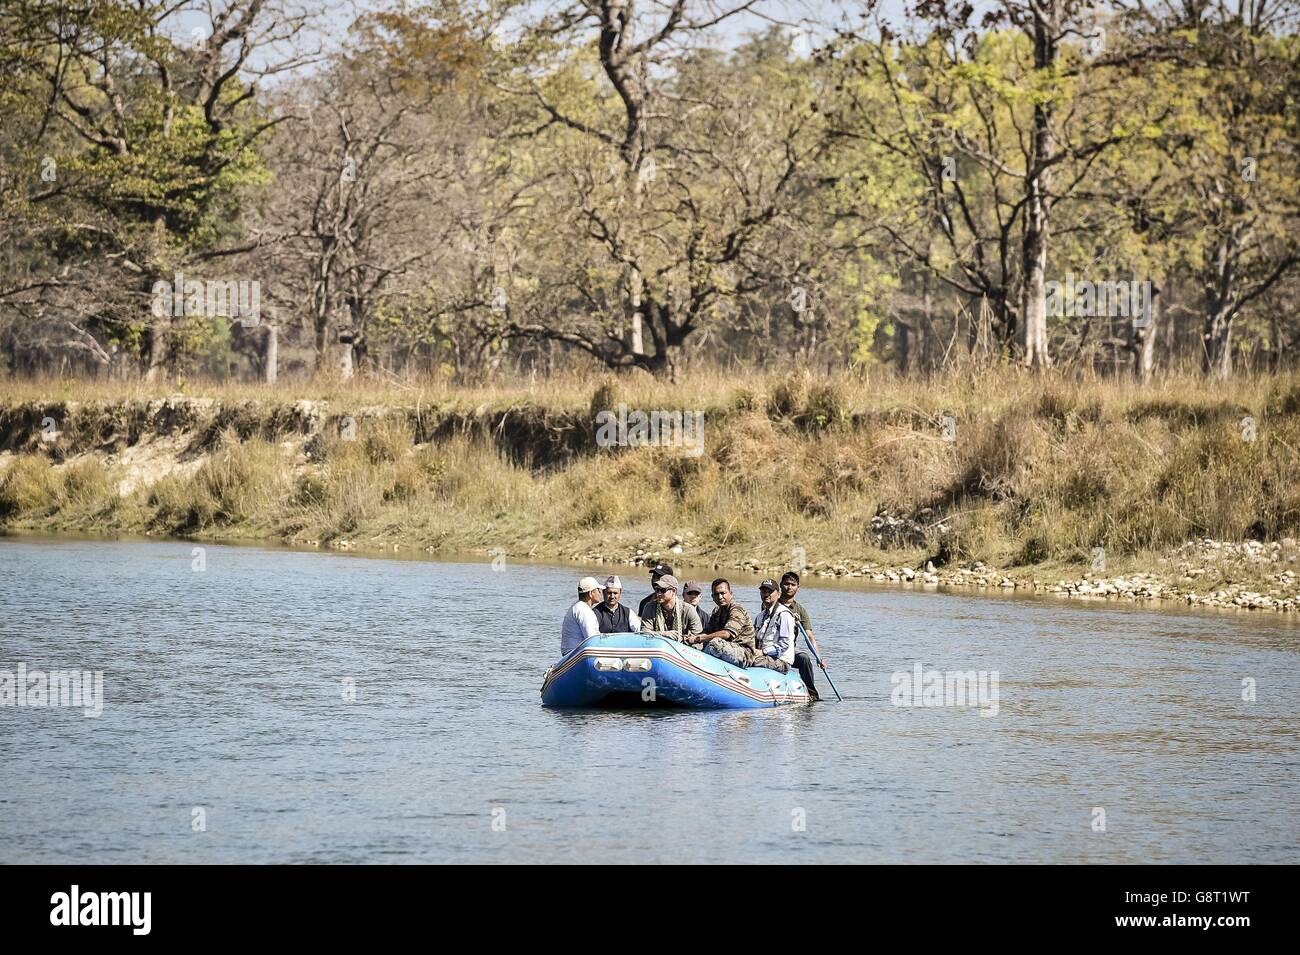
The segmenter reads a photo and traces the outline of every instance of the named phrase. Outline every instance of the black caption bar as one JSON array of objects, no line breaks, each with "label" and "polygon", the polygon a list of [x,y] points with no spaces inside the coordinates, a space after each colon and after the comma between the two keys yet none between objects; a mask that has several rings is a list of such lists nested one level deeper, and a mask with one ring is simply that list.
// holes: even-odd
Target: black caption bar
[{"label": "black caption bar", "polygon": [[[31,937],[45,942],[72,935],[79,942],[143,945],[155,942],[288,941],[359,942],[458,924],[487,926],[495,937],[504,931],[533,932],[559,918],[579,919],[589,931],[623,933],[644,922],[680,916],[734,929],[737,921],[712,908],[709,893],[669,892],[666,887],[690,885],[691,875],[667,880],[629,871],[597,875],[578,869],[564,874],[480,868],[453,874],[402,867],[10,867],[0,902],[7,943]],[[815,922],[820,933],[844,929],[875,938],[878,931],[947,931],[944,926],[966,926],[999,939],[1114,936],[1200,937],[1225,942],[1280,930],[1291,918],[1283,913],[1285,869],[1234,867],[925,867],[882,867],[868,874],[839,867],[794,868],[779,872],[766,865],[764,874],[754,873],[755,899],[778,886],[783,905],[767,895],[763,911],[806,929]]]}]

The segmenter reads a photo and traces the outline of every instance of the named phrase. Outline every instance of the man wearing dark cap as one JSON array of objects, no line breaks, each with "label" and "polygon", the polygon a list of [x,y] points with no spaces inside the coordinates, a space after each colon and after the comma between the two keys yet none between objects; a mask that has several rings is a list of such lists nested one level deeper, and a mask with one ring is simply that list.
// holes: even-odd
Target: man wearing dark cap
[{"label": "man wearing dark cap", "polygon": [[[637,612],[638,617],[643,621],[650,619],[654,614],[657,603],[657,589],[640,602]],[[674,572],[672,566],[660,563],[651,568],[651,581],[652,587],[656,587],[658,581],[665,576],[671,576]]]},{"label": "man wearing dark cap", "polygon": [[791,610],[781,604],[778,598],[778,588],[775,581],[766,578],[759,587],[763,609],[755,622],[756,643],[758,652],[753,665],[767,667],[785,674],[794,663],[795,618]]},{"label": "man wearing dark cap", "polygon": [[[792,612],[800,622],[806,642],[821,660],[824,669],[824,657],[812,634],[809,616],[806,610],[795,598],[800,586],[800,575],[792,570],[786,572],[781,579],[781,592],[780,603]],[[814,679],[813,658],[806,652],[800,651],[794,655],[794,665],[798,670],[811,698],[816,701],[820,698],[815,686]]]}]

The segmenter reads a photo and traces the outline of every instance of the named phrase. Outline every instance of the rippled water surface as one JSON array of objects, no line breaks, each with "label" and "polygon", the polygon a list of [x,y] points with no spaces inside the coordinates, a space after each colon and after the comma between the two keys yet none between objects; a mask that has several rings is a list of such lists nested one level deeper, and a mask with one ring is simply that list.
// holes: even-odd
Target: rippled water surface
[{"label": "rippled water surface", "polygon": [[[0,668],[103,670],[105,707],[97,719],[70,708],[0,705],[0,841],[10,862],[841,861],[926,862],[1297,862],[1300,839],[1300,628],[1279,616],[1198,615],[1114,605],[811,585],[802,594],[846,702],[759,711],[559,712],[539,706],[540,675],[558,654],[559,624],[581,571],[536,565],[390,560],[310,552],[206,545],[206,570],[195,572],[191,543],[0,539]],[[925,668],[999,672],[998,713],[984,717],[972,708],[892,706],[891,674]],[[647,582],[635,570],[625,575],[628,597],[638,601]],[[757,603],[752,582],[736,585],[747,607]],[[1246,678],[1255,680],[1256,701],[1241,699]]]}]

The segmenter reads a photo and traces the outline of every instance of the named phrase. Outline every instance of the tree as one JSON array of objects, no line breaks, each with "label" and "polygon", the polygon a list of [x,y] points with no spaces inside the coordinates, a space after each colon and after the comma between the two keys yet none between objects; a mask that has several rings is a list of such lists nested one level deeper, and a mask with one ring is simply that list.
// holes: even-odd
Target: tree
[{"label": "tree", "polygon": [[[258,82],[309,60],[292,47],[309,13],[292,12],[275,0],[233,0],[218,4],[113,1],[86,5],[19,0],[3,16],[6,48],[25,68],[4,85],[28,107],[19,113],[19,136],[7,142],[5,162],[25,216],[16,252],[42,279],[27,278],[0,290],[0,297],[38,324],[66,322],[71,302],[119,341],[144,347],[150,377],[177,356],[168,346],[184,316],[150,316],[150,291],[157,280],[178,270],[199,268],[239,251],[238,200],[243,190],[265,180],[255,144],[283,118],[263,116],[254,105]],[[68,327],[83,342],[88,332],[72,320]],[[181,23],[207,22],[182,34]],[[122,296],[105,294],[126,283]]]},{"label": "tree", "polygon": [[872,29],[849,33],[841,55],[843,104],[837,118],[839,136],[869,143],[909,168],[908,183],[919,184],[925,197],[910,221],[887,216],[880,221],[902,251],[960,294],[989,302],[997,337],[1031,368],[1049,365],[1046,287],[1055,214],[1069,205],[1096,161],[1156,121],[1150,109],[1106,95],[1124,72],[1140,68],[1141,54],[1137,49],[1118,48],[1102,56],[1091,56],[1069,37],[1090,37],[1090,4],[1071,0],[1005,0],[984,11],[978,22],[972,5],[929,0],[918,7],[927,32],[911,40],[900,37],[878,16]]},{"label": "tree", "polygon": [[285,109],[296,117],[270,147],[269,162],[280,185],[262,213],[260,226],[274,242],[273,257],[286,303],[304,302],[318,368],[336,332],[345,335],[359,365],[370,361],[370,331],[375,321],[405,311],[400,302],[419,298],[442,275],[455,271],[456,253],[467,235],[477,237],[484,216],[474,189],[493,175],[479,145],[486,125],[479,74],[483,51],[469,24],[444,7],[444,20],[423,14],[375,13],[357,19],[343,48],[326,65],[320,76],[298,87]]},{"label": "tree", "polygon": [[1178,130],[1171,132],[1171,150],[1182,175],[1191,228],[1202,238],[1193,264],[1204,298],[1202,366],[1207,373],[1224,379],[1232,373],[1233,324],[1247,306],[1260,300],[1300,264],[1300,120],[1294,93],[1300,86],[1300,45],[1294,35],[1278,37],[1274,32],[1284,11],[1294,17],[1297,8],[1289,4],[1243,4],[1239,12],[1227,20],[1208,21],[1200,7],[1188,5],[1176,23],[1180,30],[1196,29],[1184,81],[1195,94],[1195,111],[1188,110]]},{"label": "tree", "polygon": [[[632,0],[594,0],[565,6],[533,26],[535,42],[592,35],[595,61],[613,96],[583,74],[584,51],[563,59],[555,71],[541,79],[522,69],[508,90],[534,104],[531,134],[552,161],[548,185],[561,188],[543,203],[569,231],[564,254],[581,248],[591,259],[561,268],[546,307],[565,317],[556,321],[541,313],[513,314],[505,334],[549,339],[579,348],[611,368],[638,367],[673,378],[687,337],[713,320],[728,303],[764,287],[768,273],[763,245],[791,213],[800,178],[821,151],[806,78],[788,62],[722,62],[718,57],[694,57],[679,45],[754,4],[744,3],[718,11],[676,0],[654,21]],[[580,307],[595,313],[588,317],[573,314]]]}]

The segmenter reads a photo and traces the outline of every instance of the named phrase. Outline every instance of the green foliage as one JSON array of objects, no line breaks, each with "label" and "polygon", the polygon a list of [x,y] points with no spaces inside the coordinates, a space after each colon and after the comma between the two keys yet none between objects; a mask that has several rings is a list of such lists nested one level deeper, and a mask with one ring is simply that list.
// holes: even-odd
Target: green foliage
[{"label": "green foliage", "polygon": [[[1300,113],[1295,107],[1300,51],[1292,17],[1273,30],[1214,8],[1190,30],[1174,10],[1108,20],[1106,56],[1091,54],[1082,41],[1090,10],[1066,4],[1050,63],[1030,39],[1037,8],[1016,7],[1029,20],[940,25],[925,8],[917,33],[844,35],[818,56],[804,56],[778,27],[732,43],[680,43],[682,24],[651,4],[628,10],[643,45],[612,44],[594,19],[545,6],[443,2],[373,6],[351,23],[332,56],[272,90],[253,75],[281,52],[264,43],[273,5],[250,5],[248,27],[224,45],[183,47],[192,12],[152,0],[85,4],[20,3],[0,11],[0,225],[7,240],[0,250],[0,338],[8,365],[78,363],[103,373],[111,346],[177,375],[226,377],[233,362],[257,358],[257,344],[209,321],[151,321],[143,301],[153,278],[181,269],[196,277],[219,268],[274,274],[285,312],[281,348],[308,367],[337,367],[327,350],[341,324],[352,326],[360,357],[467,381],[513,368],[641,366],[662,374],[708,359],[739,366],[903,364],[902,327],[925,339],[925,370],[961,363],[970,343],[1007,357],[1037,286],[1026,289],[1030,183],[1045,185],[1047,275],[1098,280],[1150,278],[1177,324],[1171,351],[1190,358],[1217,349],[1258,366],[1288,361],[1300,251]],[[1055,362],[1107,369],[1136,359],[1141,337],[1124,324],[1051,315],[1048,340]],[[631,348],[633,311],[646,328],[641,354]],[[1049,155],[1037,156],[1030,131],[1042,121]],[[993,342],[964,333],[988,315]],[[511,39],[502,43],[498,18],[509,11]]]}]

